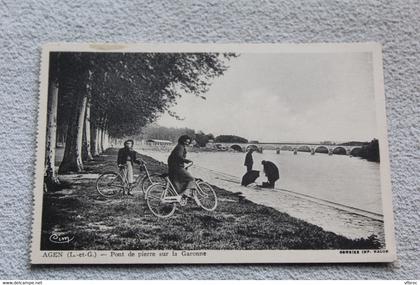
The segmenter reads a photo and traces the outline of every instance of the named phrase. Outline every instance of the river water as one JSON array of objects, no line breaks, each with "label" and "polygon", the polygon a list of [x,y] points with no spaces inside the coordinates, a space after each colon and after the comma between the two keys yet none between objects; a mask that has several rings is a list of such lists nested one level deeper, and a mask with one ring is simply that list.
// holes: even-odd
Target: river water
[{"label": "river water", "polygon": [[[274,162],[280,170],[280,178],[274,190],[262,189],[255,187],[244,187],[240,185],[240,180],[246,169],[243,165],[245,154],[236,152],[189,152],[187,157],[195,163],[190,170],[194,176],[203,178],[212,184],[233,192],[242,192],[245,197],[254,202],[272,207],[282,212],[318,225],[327,230],[353,238],[366,237],[374,233],[383,239],[382,205],[381,198],[379,164],[354,157],[343,155],[330,155],[319,153],[313,155],[301,151],[296,155],[288,151],[283,151],[279,154],[269,150],[264,150],[263,154],[257,153],[253,154],[255,170],[260,170],[260,177],[255,181],[259,184],[266,180],[262,169],[261,160],[268,160]],[[139,149],[140,152],[166,163],[169,152],[165,152]]]}]

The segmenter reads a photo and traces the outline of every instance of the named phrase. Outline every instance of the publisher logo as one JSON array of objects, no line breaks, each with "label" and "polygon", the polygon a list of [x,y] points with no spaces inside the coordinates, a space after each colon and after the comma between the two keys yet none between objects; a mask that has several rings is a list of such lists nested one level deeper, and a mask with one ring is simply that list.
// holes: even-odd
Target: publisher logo
[{"label": "publisher logo", "polygon": [[49,238],[49,241],[53,243],[63,244],[68,243],[70,243],[74,238],[74,236],[64,235],[55,234],[51,234]]}]

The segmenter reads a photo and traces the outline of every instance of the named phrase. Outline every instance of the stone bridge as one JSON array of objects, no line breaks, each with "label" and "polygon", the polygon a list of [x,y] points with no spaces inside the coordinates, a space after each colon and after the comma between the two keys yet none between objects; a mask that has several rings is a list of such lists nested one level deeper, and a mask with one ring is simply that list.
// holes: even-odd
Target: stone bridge
[{"label": "stone bridge", "polygon": [[278,154],[282,151],[293,151],[295,155],[299,152],[308,152],[313,155],[316,153],[326,153],[330,155],[334,154],[345,155],[356,155],[361,149],[362,145],[353,145],[327,144],[305,143],[219,143],[216,142],[212,143],[208,143],[207,147],[218,149],[222,151],[233,150],[231,151],[245,152],[249,150],[250,148],[254,148],[257,152],[262,152],[265,150],[275,150]]}]

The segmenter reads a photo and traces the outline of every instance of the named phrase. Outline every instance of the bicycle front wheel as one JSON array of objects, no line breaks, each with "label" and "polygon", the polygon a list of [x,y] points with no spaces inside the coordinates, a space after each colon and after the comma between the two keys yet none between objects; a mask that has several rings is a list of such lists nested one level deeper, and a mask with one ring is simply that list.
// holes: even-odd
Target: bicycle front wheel
[{"label": "bicycle front wheel", "polygon": [[165,178],[163,177],[159,174],[153,174],[149,176],[146,175],[141,182],[141,187],[144,195],[145,194],[146,194],[148,188],[153,184],[158,183],[165,184],[166,182]]},{"label": "bicycle front wheel", "polygon": [[194,196],[197,204],[204,209],[208,211],[214,211],[217,207],[218,202],[217,197],[217,196],[211,185],[203,181],[196,182],[197,188],[194,192]]},{"label": "bicycle front wheel", "polygon": [[108,198],[116,196],[116,195],[124,190],[124,183],[122,178],[118,173],[112,172],[107,172],[99,176],[96,182],[96,188],[99,194],[103,196]]},{"label": "bicycle front wheel", "polygon": [[165,218],[170,217],[174,212],[177,206],[172,201],[172,203],[165,201],[168,191],[166,185],[162,184],[153,184],[146,190],[146,200],[148,207],[152,213],[156,216],[160,218]]}]

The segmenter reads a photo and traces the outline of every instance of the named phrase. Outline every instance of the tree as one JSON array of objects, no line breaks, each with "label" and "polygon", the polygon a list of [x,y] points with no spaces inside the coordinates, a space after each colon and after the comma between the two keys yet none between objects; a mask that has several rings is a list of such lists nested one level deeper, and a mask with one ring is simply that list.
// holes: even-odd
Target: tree
[{"label": "tree", "polygon": [[62,75],[65,79],[66,95],[72,98],[71,102],[68,107],[70,111],[69,112],[67,137],[66,142],[63,160],[60,165],[58,173],[79,172],[83,170],[82,153],[82,147],[85,118],[86,105],[88,100],[89,74],[90,73],[86,59],[82,54],[76,54],[76,56],[72,56],[71,54],[65,54],[60,57],[64,60],[60,63]]},{"label": "tree", "polygon": [[366,144],[363,145],[360,150],[357,154],[357,156],[369,160],[367,161],[380,162],[379,143],[380,142],[376,139],[373,139],[370,143]]},{"label": "tree", "polygon": [[177,128],[160,126],[153,124],[148,125],[143,128],[140,134],[133,137],[137,140],[147,140],[151,139],[168,140],[176,143],[178,139],[181,135],[187,135],[194,139],[194,130],[187,128]]},{"label": "tree", "polygon": [[209,140],[214,139],[214,136],[211,134],[205,134],[201,131],[195,134],[195,139],[197,143],[197,145],[201,147],[205,147]]},{"label": "tree", "polygon": [[248,140],[244,138],[238,136],[232,135],[220,135],[215,138],[215,142],[224,143],[248,143]]},{"label": "tree", "polygon": [[59,72],[57,62],[58,54],[53,54],[50,56],[50,60],[52,63],[50,66],[49,75],[50,81],[49,79],[47,110],[47,125],[46,148],[45,169],[46,177],[46,181],[47,190],[51,191],[53,187],[59,183],[56,173],[55,168],[55,157],[57,130],[57,114],[58,102],[59,80],[58,76]]},{"label": "tree", "polygon": [[88,96],[86,104],[85,116],[84,123],[83,146],[82,144],[82,157],[83,161],[88,160],[92,160],[93,158],[92,153],[91,141],[91,136],[90,115],[90,101],[89,96]]},{"label": "tree", "polygon": [[160,113],[168,110],[184,92],[205,98],[202,94],[207,91],[212,79],[223,74],[227,67],[225,61],[231,58],[234,54],[202,53],[61,53],[60,59],[56,59],[56,63],[60,68],[59,76],[60,94],[58,109],[58,120],[61,134],[66,127],[66,138],[64,156],[59,168],[59,173],[78,172],[83,170],[83,158],[87,159],[98,154],[106,148],[110,137],[117,138],[138,134],[144,126],[154,121]]}]

